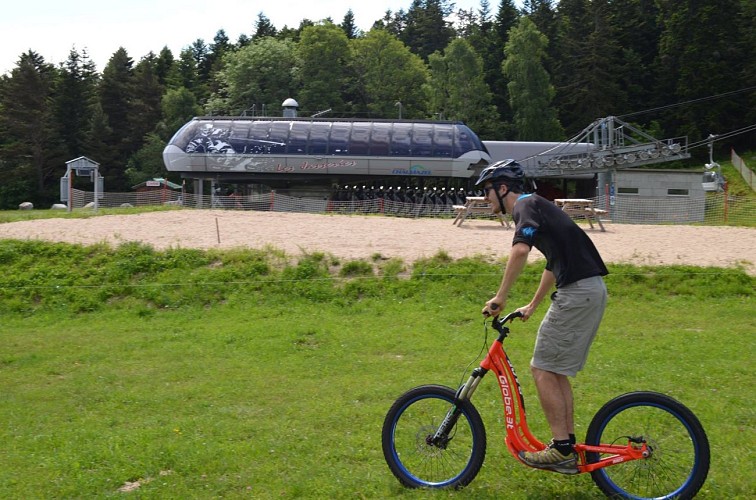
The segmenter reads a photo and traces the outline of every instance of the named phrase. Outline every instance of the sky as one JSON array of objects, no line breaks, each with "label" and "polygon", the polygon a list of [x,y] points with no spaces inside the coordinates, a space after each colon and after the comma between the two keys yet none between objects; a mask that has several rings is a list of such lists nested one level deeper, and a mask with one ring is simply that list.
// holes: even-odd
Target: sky
[{"label": "sky", "polygon": [[[138,0],[120,1],[86,0],[24,0],[5,3],[0,14],[0,74],[9,73],[16,65],[21,55],[31,49],[56,66],[66,61],[73,47],[81,54],[85,50],[101,72],[114,52],[123,47],[135,63],[151,51],[157,54],[166,45],[177,59],[181,50],[200,37],[210,44],[218,30],[223,29],[231,42],[236,42],[240,34],[252,35],[260,11],[280,30],[285,25],[296,28],[304,18],[316,21],[329,17],[338,25],[351,7],[357,27],[366,31],[389,10],[393,12],[409,8],[412,0],[277,0],[265,2],[252,0],[226,0],[219,2],[192,0]],[[455,9],[479,9],[480,0],[455,0]],[[489,0],[492,11],[498,2]]]}]

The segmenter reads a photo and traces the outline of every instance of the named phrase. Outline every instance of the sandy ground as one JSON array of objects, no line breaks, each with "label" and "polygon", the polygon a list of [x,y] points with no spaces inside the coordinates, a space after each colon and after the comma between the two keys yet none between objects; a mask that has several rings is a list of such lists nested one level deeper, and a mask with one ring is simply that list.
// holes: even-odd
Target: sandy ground
[{"label": "sandy ground", "polygon": [[[369,258],[377,254],[385,258],[398,257],[409,263],[419,258],[432,256],[442,249],[454,258],[479,255],[493,258],[507,254],[514,232],[489,219],[468,220],[459,228],[448,219],[415,219],[369,216],[347,216],[291,213],[197,210],[183,210],[122,216],[103,216],[86,219],[48,219],[0,224],[0,239],[39,239],[87,244],[106,242],[115,245],[128,241],[140,241],[161,249],[172,247],[209,249],[239,247],[262,248],[269,245],[295,256],[305,252],[326,252],[345,259]],[[722,267],[741,266],[756,276],[756,229],[745,228],[656,225],[624,225],[608,223],[604,232],[584,226],[606,262],[651,265],[682,264]],[[543,257],[535,250],[530,260]]]}]

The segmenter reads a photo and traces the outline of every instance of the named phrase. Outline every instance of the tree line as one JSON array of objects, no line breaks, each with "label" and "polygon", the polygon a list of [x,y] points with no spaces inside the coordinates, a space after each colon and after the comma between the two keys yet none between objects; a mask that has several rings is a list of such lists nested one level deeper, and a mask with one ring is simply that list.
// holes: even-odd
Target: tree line
[{"label": "tree line", "polygon": [[[108,191],[125,191],[148,178],[167,176],[161,154],[166,142],[187,121],[196,115],[281,116],[281,102],[292,96],[300,103],[300,116],[461,120],[487,140],[559,141],[573,136],[600,117],[612,115],[625,118],[659,138],[685,136],[694,141],[756,123],[756,1],[743,0],[526,0],[519,9],[512,0],[501,0],[496,9],[486,0],[477,9],[455,10],[450,0],[413,0],[407,10],[388,11],[366,33],[357,29],[351,9],[338,24],[331,17],[315,22],[305,19],[295,28],[276,28],[262,12],[252,24],[254,30],[232,42],[221,28],[210,43],[198,38],[175,55],[166,47],[135,62],[123,47],[115,51],[100,74],[85,51],[71,50],[67,61],[54,65],[32,50],[21,54],[14,68],[0,80],[0,208],[14,208],[23,200],[42,205],[56,201],[66,161],[84,155],[100,163]],[[740,147],[753,148],[756,136],[735,136]]]}]

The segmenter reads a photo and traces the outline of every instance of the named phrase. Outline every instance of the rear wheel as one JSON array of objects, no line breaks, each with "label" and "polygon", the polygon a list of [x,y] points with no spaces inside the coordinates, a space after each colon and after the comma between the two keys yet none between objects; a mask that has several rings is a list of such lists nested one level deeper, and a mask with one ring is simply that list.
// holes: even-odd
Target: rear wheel
[{"label": "rear wheel", "polygon": [[[619,444],[631,438],[642,438],[648,445],[652,454],[647,458],[601,468],[591,473],[594,482],[607,496],[625,498],[683,499],[692,498],[699,490],[707,477],[710,459],[709,443],[704,430],[696,416],[681,403],[665,395],[652,392],[635,392],[622,395],[608,402],[597,412],[588,429],[586,445]],[[594,453],[587,457],[589,462],[595,462],[601,457]]]},{"label": "rear wheel", "polygon": [[469,484],[479,472],[485,457],[486,447],[486,437],[483,422],[478,412],[470,402],[458,402],[459,416],[450,431],[434,441],[433,437],[455,402],[455,390],[444,386],[430,385],[415,388],[402,395],[392,406],[386,416],[382,432],[382,444],[384,456],[390,469],[402,484],[408,487],[445,488],[458,488]]}]

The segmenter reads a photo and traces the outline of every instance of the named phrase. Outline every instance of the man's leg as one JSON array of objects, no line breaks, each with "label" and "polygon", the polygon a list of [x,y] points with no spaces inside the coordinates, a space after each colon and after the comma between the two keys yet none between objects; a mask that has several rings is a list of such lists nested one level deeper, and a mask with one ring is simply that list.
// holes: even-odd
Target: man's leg
[{"label": "man's leg", "polygon": [[567,376],[530,366],[536,383],[540,402],[552,432],[553,439],[551,443],[546,449],[536,452],[519,452],[519,458],[525,463],[533,467],[551,470],[566,474],[574,474],[578,473],[576,456],[571,446],[570,435],[574,434],[573,413],[573,399],[571,385]]},{"label": "man's leg", "polygon": [[573,376],[584,366],[590,346],[598,328],[606,303],[606,289],[600,276],[582,280],[562,288],[552,297],[552,302],[539,328],[531,366],[541,405],[553,434],[553,441],[546,449],[536,452],[521,451],[518,456],[523,462],[533,467],[551,470],[567,474],[578,474],[576,455],[572,446],[575,442],[573,412],[573,396],[568,375]]},{"label": "man's leg", "polygon": [[570,382],[567,376],[533,367],[531,367],[541,405],[555,440],[567,440],[570,434],[574,434],[573,403],[573,396]]}]

